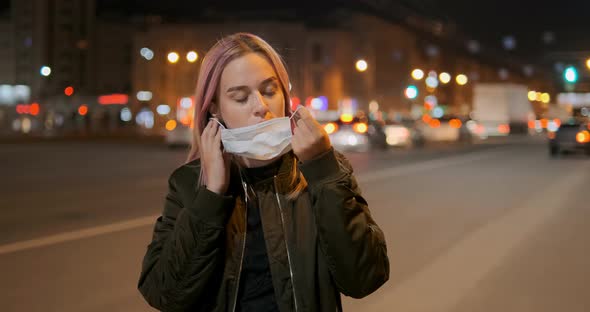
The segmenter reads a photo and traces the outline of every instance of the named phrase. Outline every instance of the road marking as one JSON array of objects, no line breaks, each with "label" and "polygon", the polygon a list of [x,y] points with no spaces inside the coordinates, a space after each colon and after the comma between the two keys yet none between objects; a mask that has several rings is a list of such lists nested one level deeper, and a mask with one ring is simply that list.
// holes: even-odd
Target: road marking
[{"label": "road marking", "polygon": [[383,179],[424,171],[441,168],[467,163],[494,157],[505,152],[505,147],[500,147],[496,148],[488,149],[485,151],[479,152],[466,155],[446,157],[444,158],[429,160],[422,162],[388,168],[364,174],[357,175],[357,181],[360,183],[368,183]]},{"label": "road marking", "polygon": [[[12,243],[0,246],[0,255],[62,243],[77,240],[133,229],[154,224],[159,215],[154,215],[125,221],[73,231],[30,240]],[[395,176],[404,175],[416,172],[428,170],[475,161],[492,157],[503,151],[492,151],[495,149],[488,149],[488,150],[472,154],[459,156],[454,156],[405,165],[398,166],[365,174],[357,175],[357,178],[360,183],[366,183]]]},{"label": "road marking", "polygon": [[155,215],[153,216],[143,217],[135,219],[99,226],[48,236],[36,239],[28,240],[9,244],[0,246],[0,255],[12,253],[61,243],[93,237],[127,230],[154,224],[159,215]]},{"label": "road marking", "polygon": [[514,250],[522,244],[564,207],[563,203],[567,201],[578,186],[583,184],[590,169],[590,164],[586,164],[560,179],[538,192],[539,196],[534,196],[521,206],[510,211],[496,220],[481,227],[458,242],[424,268],[405,280],[398,282],[392,281],[394,286],[383,291],[366,306],[367,311],[441,312],[451,311],[472,291],[476,288],[477,284],[512,255]]}]

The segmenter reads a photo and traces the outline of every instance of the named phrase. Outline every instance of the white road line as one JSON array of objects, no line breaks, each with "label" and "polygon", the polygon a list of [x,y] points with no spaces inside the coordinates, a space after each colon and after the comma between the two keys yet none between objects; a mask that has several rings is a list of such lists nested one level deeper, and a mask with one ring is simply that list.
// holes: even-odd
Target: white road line
[{"label": "white road line", "polygon": [[30,240],[18,242],[0,246],[0,255],[31,249],[82,239],[89,238],[97,236],[136,228],[154,224],[159,215],[143,217],[126,221],[100,226],[94,227],[68,232],[58,234]]},{"label": "white road line", "polygon": [[374,297],[365,311],[441,312],[451,311],[476,287],[478,283],[510,257],[516,249],[564,207],[564,203],[571,197],[571,193],[584,182],[590,169],[590,165],[586,164],[544,188],[538,192],[539,196],[534,196],[521,206],[510,211],[498,219],[483,226],[471,234],[466,236],[429,264],[406,280],[391,282],[394,286],[379,293],[379,297]]},{"label": "white road line", "polygon": [[[154,215],[125,221],[58,234],[30,240],[12,243],[0,246],[0,255],[62,243],[77,240],[118,232],[154,224],[156,219],[160,215]],[[485,151],[467,155],[449,157],[394,167],[365,174],[357,175],[358,183],[366,183],[386,178],[454,165],[470,162],[492,157],[503,151],[492,151],[495,149],[490,149]]]},{"label": "white road line", "polygon": [[396,176],[411,174],[417,172],[424,171],[472,162],[494,157],[505,152],[505,147],[498,147],[481,152],[465,155],[448,157],[430,160],[422,162],[388,168],[365,174],[357,175],[357,181],[360,183],[367,183]]}]

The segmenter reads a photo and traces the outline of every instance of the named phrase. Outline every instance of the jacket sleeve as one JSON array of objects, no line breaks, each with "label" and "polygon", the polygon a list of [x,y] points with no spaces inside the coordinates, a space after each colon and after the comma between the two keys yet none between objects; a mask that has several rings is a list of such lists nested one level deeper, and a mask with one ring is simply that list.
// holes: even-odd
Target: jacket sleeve
[{"label": "jacket sleeve", "polygon": [[340,154],[332,149],[318,158],[299,165],[300,169],[307,180],[318,230],[320,248],[324,254],[334,282],[341,293],[354,298],[362,298],[372,293],[389,279],[389,263],[384,236],[382,231],[371,217],[366,200],[361,196],[359,187],[352,173],[352,168],[347,160]]},{"label": "jacket sleeve", "polygon": [[[197,180],[194,176],[188,177],[181,167],[172,174],[169,180],[169,188],[162,215],[156,220],[152,241],[148,246],[143,261],[138,287],[147,302],[154,308],[164,311],[183,311],[196,304],[206,296],[207,287],[211,288],[211,282],[219,271],[223,269],[224,256],[223,252],[224,244],[225,224],[234,202],[232,196],[221,196],[202,187],[195,191]],[[180,183],[181,179],[185,184]]]}]

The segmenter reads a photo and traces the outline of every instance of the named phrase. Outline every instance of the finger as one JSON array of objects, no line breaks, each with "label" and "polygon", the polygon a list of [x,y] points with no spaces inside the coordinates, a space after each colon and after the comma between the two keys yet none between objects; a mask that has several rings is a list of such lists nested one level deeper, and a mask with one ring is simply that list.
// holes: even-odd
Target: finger
[{"label": "finger", "polygon": [[313,135],[313,131],[311,127],[302,119],[297,122],[297,130],[299,130],[300,134],[300,136],[311,139]]},{"label": "finger", "polygon": [[293,150],[298,150],[301,145],[301,140],[300,135],[301,137],[301,132],[299,128],[295,128],[294,131],[294,133],[291,140],[291,146]]},{"label": "finger", "polygon": [[321,126],[316,120],[307,109],[306,110],[302,112],[302,116],[301,120],[305,122],[305,123],[308,127],[308,129],[313,130],[313,129],[321,127]]},{"label": "finger", "polygon": [[307,108],[303,107],[299,109],[298,112],[300,119],[305,120],[315,120],[310,112]]},{"label": "finger", "polygon": [[218,126],[216,130],[215,128],[216,133],[213,140],[214,144],[213,142],[215,148],[221,150],[221,131],[219,131]]},{"label": "finger", "polygon": [[204,128],[202,134],[201,132],[201,137],[206,136],[207,136],[209,132],[212,127],[213,123],[212,121],[209,121]]},{"label": "finger", "polygon": [[219,132],[219,126],[216,122],[212,122],[212,125],[210,130],[211,132],[210,134],[212,138],[216,136],[217,134],[221,132],[220,130]]},{"label": "finger", "polygon": [[205,149],[209,148],[209,147],[212,143],[213,138],[215,134],[215,123],[211,120],[208,125],[205,128],[202,134],[201,139],[202,144]]}]

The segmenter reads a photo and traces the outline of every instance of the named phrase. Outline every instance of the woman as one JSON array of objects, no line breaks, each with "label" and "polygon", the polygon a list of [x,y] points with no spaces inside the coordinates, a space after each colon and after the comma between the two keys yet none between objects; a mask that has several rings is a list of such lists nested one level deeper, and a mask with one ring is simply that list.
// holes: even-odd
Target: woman
[{"label": "woman", "polygon": [[371,218],[366,201],[361,195],[348,160],[332,149],[328,135],[304,107],[292,115],[290,108],[289,78],[282,60],[269,44],[253,34],[239,33],[224,38],[212,47],[202,63],[196,90],[194,141],[188,162],[173,172],[169,180],[169,190],[162,215],[156,222],[152,241],[144,258],[138,288],[150,305],[163,311],[341,311],[340,294],[358,298],[369,295],[389,279],[389,265],[383,233]]}]

